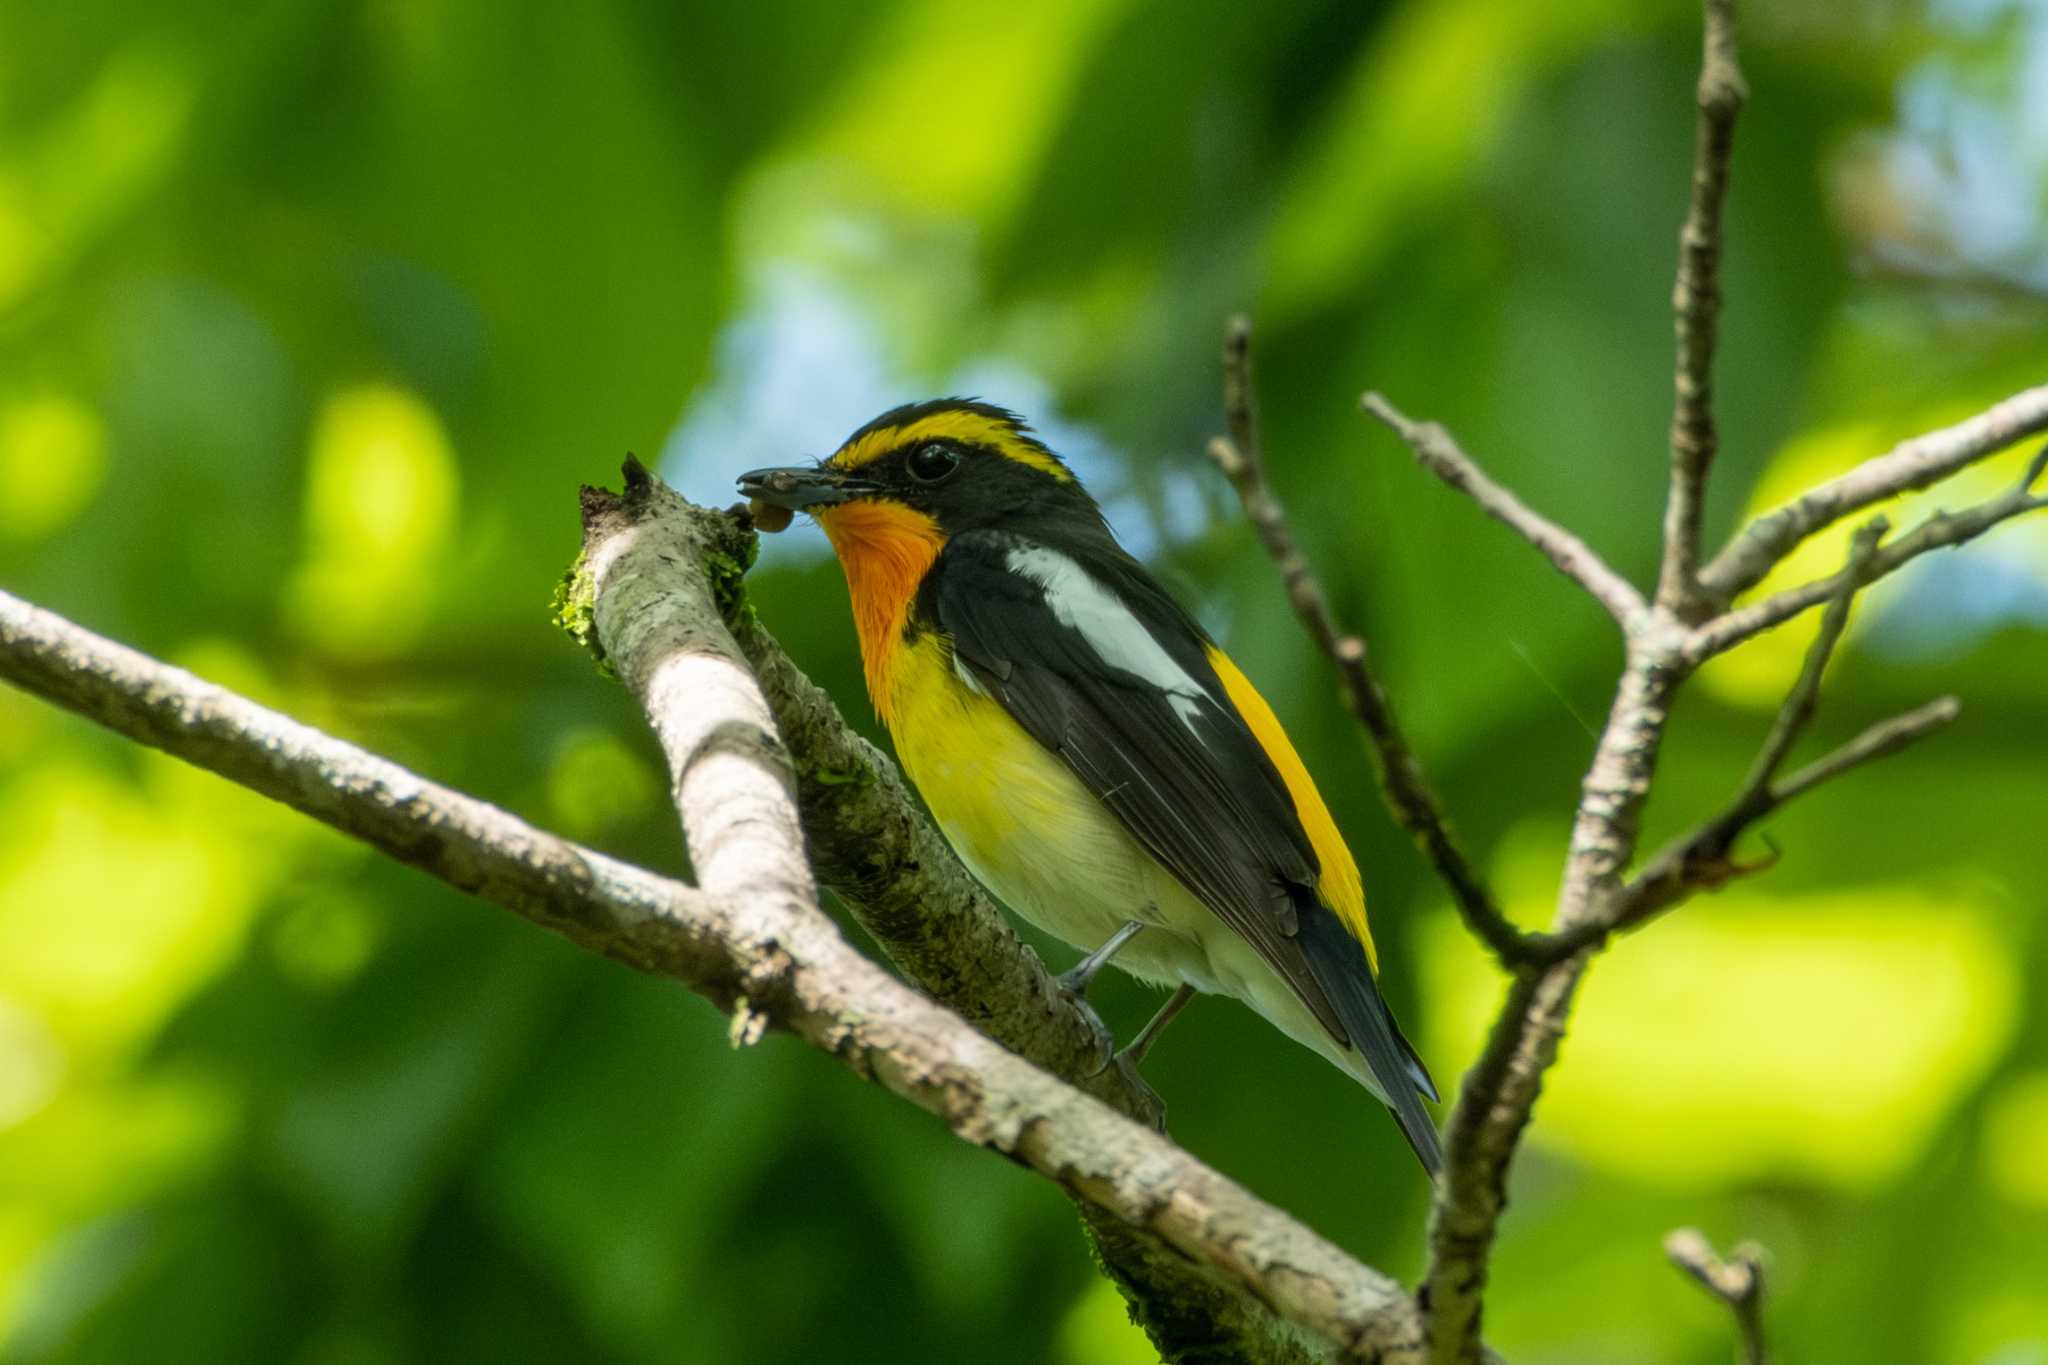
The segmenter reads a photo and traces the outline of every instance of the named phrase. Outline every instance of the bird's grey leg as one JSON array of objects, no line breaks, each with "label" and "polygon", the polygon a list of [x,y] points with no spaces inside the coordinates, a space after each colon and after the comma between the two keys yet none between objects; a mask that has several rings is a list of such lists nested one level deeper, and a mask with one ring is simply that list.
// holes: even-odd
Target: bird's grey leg
[{"label": "bird's grey leg", "polygon": [[1130,1043],[1110,1056],[1101,1070],[1116,1069],[1138,1100],[1139,1116],[1161,1132],[1165,1131],[1166,1103],[1139,1073],[1139,1066],[1163,1030],[1196,995],[1193,985],[1183,983]]},{"label": "bird's grey leg", "polygon": [[1136,1037],[1116,1054],[1119,1060],[1127,1063],[1133,1068],[1142,1063],[1154,1043],[1170,1022],[1187,1006],[1197,993],[1192,985],[1183,982]]},{"label": "bird's grey leg", "polygon": [[1144,921],[1132,920],[1125,923],[1100,946],[1055,979],[1058,986],[1095,1028],[1101,1062],[1090,1075],[1098,1075],[1114,1066],[1123,1077],[1139,1104],[1140,1116],[1163,1133],[1166,1110],[1164,1102],[1142,1078],[1137,1067],[1161,1031],[1195,994],[1192,987],[1183,985],[1125,1049],[1114,1050],[1114,1038],[1086,998],[1086,990],[1095,975],[1146,926]]},{"label": "bird's grey leg", "polygon": [[1057,983],[1064,992],[1075,997],[1084,996],[1093,977],[1134,937],[1147,926],[1142,921],[1132,920],[1127,922],[1099,947],[1085,956],[1079,963],[1056,978]]},{"label": "bird's grey leg", "polygon": [[1097,1064],[1090,1075],[1098,1074],[1110,1065],[1115,1053],[1115,1039],[1087,998],[1086,991],[1094,976],[1145,926],[1142,921],[1132,920],[1127,922],[1097,949],[1089,953],[1072,968],[1054,978],[1054,983],[1089,1023],[1095,1036]]}]

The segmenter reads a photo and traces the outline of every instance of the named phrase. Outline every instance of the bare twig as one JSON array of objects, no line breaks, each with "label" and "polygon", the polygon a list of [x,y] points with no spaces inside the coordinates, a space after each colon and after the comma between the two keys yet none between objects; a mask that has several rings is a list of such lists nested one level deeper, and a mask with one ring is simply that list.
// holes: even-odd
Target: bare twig
[{"label": "bare twig", "polygon": [[1949,697],[1877,726],[1813,766],[1782,782],[1777,777],[1795,742],[1812,721],[1824,672],[1845,628],[1855,595],[1870,578],[1886,523],[1880,516],[1859,529],[1853,541],[1838,593],[1830,602],[1803,663],[1744,782],[1723,810],[1665,846],[1615,895],[1604,899],[1602,911],[1558,938],[1567,946],[1585,948],[1686,900],[1698,890],[1717,888],[1733,877],[1766,869],[1776,858],[1750,864],[1737,864],[1732,855],[1741,834],[1796,796],[1858,764],[1894,751],[1955,718],[1957,704]]},{"label": "bare twig", "polygon": [[1838,586],[1805,657],[1802,668],[1786,698],[1737,798],[1741,805],[1765,795],[1793,744],[1811,721],[1816,709],[1822,677],[1847,624],[1855,596],[1870,579],[1873,556],[1890,524],[1879,516],[1856,531]]},{"label": "bare twig", "polygon": [[1637,630],[1646,617],[1647,605],[1639,591],[1608,566],[1578,537],[1527,507],[1512,493],[1488,477],[1439,423],[1411,421],[1379,393],[1366,393],[1360,401],[1365,410],[1398,434],[1430,472],[1476,501],[1481,509],[1529,541],[1561,571],[1592,595],[1629,634]]},{"label": "bare twig", "polygon": [[1915,437],[1753,520],[1699,573],[1703,590],[1716,601],[1724,604],[1757,584],[1802,541],[1844,516],[1879,501],[1931,485],[2034,434],[2048,430],[2048,384],[2025,390],[1954,426]]},{"label": "bare twig", "polygon": [[[1877,550],[1867,575],[1873,581],[1893,572],[1921,554],[1966,543],[2000,523],[2048,505],[2048,495],[2036,495],[2032,490],[2048,466],[2048,445],[2032,458],[2020,480],[2004,493],[1954,513],[1938,511],[1909,532]],[[1846,583],[1846,571],[1789,589],[1716,617],[1697,628],[1686,645],[1689,657],[1700,662],[1778,625],[1839,594]]]},{"label": "bare twig", "polygon": [[1671,473],[1664,528],[1664,550],[1655,600],[1683,618],[1700,614],[1697,569],[1706,484],[1718,443],[1712,403],[1712,371],[1721,299],[1719,271],[1723,239],[1722,219],[1736,118],[1747,95],[1736,50],[1732,0],[1706,0],[1690,206],[1681,230],[1679,262],[1673,297],[1677,353],[1674,374],[1675,402],[1670,435]]},{"label": "bare twig", "polygon": [[1663,1246],[1668,1258],[1730,1308],[1738,1327],[1745,1365],[1768,1365],[1769,1356],[1762,1320],[1762,1310],[1765,1285],[1762,1249],[1752,1242],[1737,1245],[1726,1262],[1715,1253],[1704,1235],[1695,1229],[1683,1228],[1668,1234]]},{"label": "bare twig", "polygon": [[1774,803],[1779,806],[1863,764],[1895,754],[1934,731],[1954,721],[1960,713],[1960,703],[1954,696],[1943,696],[1916,709],[1867,728],[1847,744],[1786,777],[1773,788]]},{"label": "bare twig", "polygon": [[1772,785],[1794,743],[1812,721],[1824,673],[1845,628],[1856,593],[1870,580],[1873,560],[1888,524],[1881,516],[1862,526],[1854,537],[1840,584],[1808,649],[1799,674],[1780,707],[1748,775],[1724,811],[1651,861],[1650,867],[1605,904],[1605,913],[1592,916],[1575,932],[1586,943],[1613,930],[1629,926],[1703,887],[1717,887],[1734,875],[1768,868],[1770,860],[1751,866],[1736,865],[1731,856],[1735,842],[1744,830],[1782,803]]},{"label": "bare twig", "polygon": [[1471,931],[1508,965],[1528,960],[1542,946],[1511,923],[1452,833],[1442,805],[1399,726],[1385,690],[1372,669],[1364,639],[1341,629],[1266,477],[1262,434],[1257,416],[1249,320],[1239,317],[1230,322],[1224,346],[1224,405],[1228,435],[1212,441],[1208,453],[1236,491],[1246,515],[1280,573],[1288,599],[1307,632],[1336,669],[1345,706],[1369,736],[1384,796],[1397,821],[1430,859]]},{"label": "bare twig", "polygon": [[1845,745],[1752,796],[1735,801],[1721,813],[1668,843],[1649,859],[1616,898],[1605,923],[1586,925],[1576,937],[1583,944],[1632,928],[1690,898],[1696,891],[1715,889],[1732,877],[1767,868],[1773,859],[1758,865],[1738,864],[1731,858],[1736,841],[1743,832],[1802,794],[1865,763],[1893,754],[1955,720],[1961,707],[1954,697],[1942,697],[1909,712],[1871,726]]},{"label": "bare twig", "polygon": [[[1713,450],[1710,376],[1717,302],[1714,280],[1729,136],[1740,89],[1728,0],[1705,0],[1699,152],[1676,295],[1679,352],[1666,554],[1652,604],[1571,534],[1534,513],[1481,473],[1440,426],[1411,422],[1375,393],[1366,395],[1365,407],[1403,437],[1427,467],[1533,543],[1623,624],[1627,659],[1582,786],[1547,949],[1571,954],[1516,973],[1480,1056],[1467,1074],[1446,1129],[1446,1162],[1433,1205],[1425,1301],[1432,1360],[1444,1365],[1476,1359],[1491,1249],[1506,1204],[1508,1169],[1551,1065],[1588,957],[1616,924],[1632,922],[1735,870],[1727,855],[1739,830],[1777,805],[1936,729],[1956,714],[1947,698],[1872,729],[1846,747],[1785,778],[1776,775],[1811,715],[1822,668],[1842,629],[1853,592],[1929,549],[1962,542],[2043,502],[2030,491],[2040,460],[2020,490],[1953,516],[1936,517],[1887,547],[1867,532],[1844,573],[1738,612],[1724,609],[1809,534],[1870,502],[1931,483],[2048,425],[2048,388],[2025,392],[1967,423],[1907,444],[1755,521],[1696,574],[1701,501]],[[1686,679],[1712,654],[1831,597],[1838,602],[1736,803],[1720,817],[1658,854],[1632,882],[1623,879],[1640,843],[1640,823],[1674,700]]]},{"label": "bare twig", "polygon": [[[1445,1131],[1446,1160],[1431,1214],[1429,1267],[1425,1281],[1433,1361],[1440,1365],[1463,1365],[1477,1357],[1491,1249],[1507,1200],[1507,1173],[1557,1050],[1588,953],[1582,950],[1540,969],[1525,969],[1513,980],[1480,1056],[1466,1075]],[[1569,845],[1552,940],[1568,947],[1573,936],[1601,915],[1633,850],[1672,696],[1686,672],[1667,631],[1635,637],[1582,791]]]}]

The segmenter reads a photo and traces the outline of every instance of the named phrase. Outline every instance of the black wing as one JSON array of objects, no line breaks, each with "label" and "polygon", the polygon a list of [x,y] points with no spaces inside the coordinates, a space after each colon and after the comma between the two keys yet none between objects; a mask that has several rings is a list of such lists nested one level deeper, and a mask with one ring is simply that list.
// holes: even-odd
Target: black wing
[{"label": "black wing", "polygon": [[1413,1090],[1434,1091],[1379,995],[1361,947],[1317,894],[1320,867],[1283,780],[1229,699],[1207,658],[1201,631],[1143,569],[1115,548],[1059,550],[1001,532],[975,531],[953,537],[926,579],[919,610],[951,637],[957,662],[1037,740],[1062,758],[1137,840],[1278,972],[1336,1041],[1357,1047],[1394,1103],[1401,1125],[1427,1166],[1435,1169],[1436,1133]]}]

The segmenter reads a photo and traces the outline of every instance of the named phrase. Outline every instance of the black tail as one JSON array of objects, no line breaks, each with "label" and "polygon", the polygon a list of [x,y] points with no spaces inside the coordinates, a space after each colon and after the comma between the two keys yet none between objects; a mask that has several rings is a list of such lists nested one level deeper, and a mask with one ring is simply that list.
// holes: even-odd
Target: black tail
[{"label": "black tail", "polygon": [[1299,920],[1298,942],[1314,975],[1358,1052],[1385,1093],[1403,1134],[1426,1170],[1434,1177],[1442,1165],[1442,1150],[1436,1127],[1419,1096],[1437,1101],[1439,1092],[1413,1048],[1405,1039],[1377,988],[1363,946],[1353,938],[1336,914],[1312,895],[1294,897]]}]

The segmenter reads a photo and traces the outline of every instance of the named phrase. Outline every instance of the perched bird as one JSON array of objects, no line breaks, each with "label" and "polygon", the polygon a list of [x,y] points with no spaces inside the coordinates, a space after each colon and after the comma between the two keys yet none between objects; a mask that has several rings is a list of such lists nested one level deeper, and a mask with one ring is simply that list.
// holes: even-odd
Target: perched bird
[{"label": "perched bird", "polygon": [[1438,1134],[1419,1097],[1438,1098],[1430,1077],[1381,998],[1359,870],[1306,769],[1266,702],[1188,613],[1117,543],[1092,498],[1017,414],[975,400],[947,399],[901,406],[872,420],[817,466],[752,470],[738,484],[758,505],[812,514],[828,535],[847,578],[868,689],[903,766],[964,864],[1014,912],[1088,954],[1060,980],[1076,996],[1107,961],[1176,993],[1116,1060],[1132,1067],[1196,991],[1234,996],[1362,1083],[1388,1105],[1427,1170],[1440,1166]]}]

